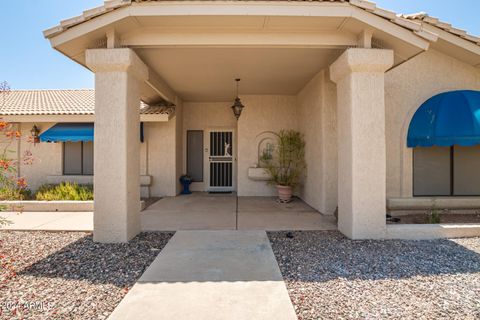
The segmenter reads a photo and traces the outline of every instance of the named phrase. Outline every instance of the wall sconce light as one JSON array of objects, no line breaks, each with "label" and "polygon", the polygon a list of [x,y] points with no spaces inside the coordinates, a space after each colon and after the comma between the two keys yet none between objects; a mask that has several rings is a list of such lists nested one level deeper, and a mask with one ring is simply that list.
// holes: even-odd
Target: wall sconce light
[{"label": "wall sconce light", "polygon": [[237,78],[236,80],[235,78],[236,84],[236,97],[234,103],[231,108],[232,108],[234,114],[238,122],[238,120],[244,107],[244,106],[241,102],[240,98],[239,97],[239,83],[241,79]]},{"label": "wall sconce light", "polygon": [[34,125],[30,131],[31,135],[34,145],[40,142],[40,138],[39,135],[40,131],[36,125]]}]

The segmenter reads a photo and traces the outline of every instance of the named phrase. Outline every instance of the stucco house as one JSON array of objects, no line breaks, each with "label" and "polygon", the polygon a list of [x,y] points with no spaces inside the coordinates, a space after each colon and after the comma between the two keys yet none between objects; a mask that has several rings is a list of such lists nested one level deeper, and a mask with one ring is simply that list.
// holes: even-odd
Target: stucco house
[{"label": "stucco house", "polygon": [[[480,156],[478,120],[480,80],[480,39],[426,14],[399,15],[363,0],[297,1],[148,1],[112,0],[43,32],[52,47],[93,72],[95,76],[95,90],[13,92],[0,113],[28,133],[35,123],[43,136],[67,128],[70,133],[94,126],[93,139],[71,142],[46,138],[33,148],[43,161],[22,171],[34,187],[42,183],[74,178],[81,182],[95,180],[94,236],[96,241],[108,242],[127,241],[139,231],[140,196],[175,196],[180,192],[179,177],[186,172],[194,178],[193,189],[197,191],[236,191],[239,196],[272,196],[276,191],[262,180],[262,169],[257,167],[259,155],[275,131],[292,128],[305,134],[308,172],[298,196],[323,214],[332,214],[338,205],[340,231],[352,239],[383,238],[387,231],[385,219],[387,198],[480,195]],[[238,121],[230,109],[236,96],[235,78],[241,78],[239,96],[245,107]]]}]

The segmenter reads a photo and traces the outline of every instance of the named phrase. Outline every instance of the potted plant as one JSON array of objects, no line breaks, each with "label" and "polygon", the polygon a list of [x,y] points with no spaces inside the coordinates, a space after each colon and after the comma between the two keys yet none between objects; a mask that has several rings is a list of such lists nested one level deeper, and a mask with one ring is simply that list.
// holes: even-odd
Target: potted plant
[{"label": "potted plant", "polygon": [[189,189],[189,187],[192,182],[192,178],[189,176],[185,174],[186,175],[182,175],[179,180],[183,186],[183,190],[182,190],[181,194],[191,194],[191,192]]},{"label": "potted plant", "polygon": [[270,183],[275,184],[277,189],[279,198],[281,202],[290,202],[291,200],[294,188],[298,186],[305,175],[306,168],[305,155],[305,141],[303,136],[300,132],[292,130],[281,130],[277,135],[277,142],[272,154],[271,150],[267,153],[262,154],[261,159],[261,164],[269,174],[271,178]]}]

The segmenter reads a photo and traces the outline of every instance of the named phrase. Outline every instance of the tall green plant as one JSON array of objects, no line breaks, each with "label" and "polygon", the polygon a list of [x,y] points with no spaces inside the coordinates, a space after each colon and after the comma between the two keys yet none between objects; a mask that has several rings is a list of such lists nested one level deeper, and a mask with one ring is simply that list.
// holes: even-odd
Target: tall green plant
[{"label": "tall green plant", "polygon": [[287,186],[294,188],[299,185],[305,174],[306,169],[305,154],[305,142],[303,134],[297,131],[291,130],[281,130],[277,135],[277,144],[274,148],[273,156],[270,154],[263,154],[260,160],[261,164],[267,171],[271,177],[270,183],[278,185]]}]

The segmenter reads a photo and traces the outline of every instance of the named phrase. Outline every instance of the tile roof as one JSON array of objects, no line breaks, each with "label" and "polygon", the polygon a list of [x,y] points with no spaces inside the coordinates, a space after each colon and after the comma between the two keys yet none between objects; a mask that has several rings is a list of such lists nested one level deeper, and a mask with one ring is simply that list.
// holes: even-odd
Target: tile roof
[{"label": "tile roof", "polygon": [[[13,90],[0,96],[0,115],[88,115],[94,115],[95,103],[95,91],[92,89],[77,89],[75,90]],[[170,114],[174,112],[174,107],[158,106],[150,106],[142,102],[140,106],[140,114]]]},{"label": "tile roof", "polygon": [[451,24],[440,20],[439,18],[432,17],[428,15],[428,14],[424,12],[406,15],[402,15],[402,17],[407,19],[419,21],[429,24],[453,34],[458,36],[464,39],[477,44],[480,45],[480,37],[469,34],[464,30],[453,27]]},{"label": "tile roof", "polygon": [[[410,30],[417,35],[429,41],[436,41],[436,35],[428,31],[423,29],[422,24],[424,22],[434,25],[450,33],[460,37],[479,46],[480,46],[480,38],[469,34],[463,30],[458,29],[453,27],[449,24],[442,22],[435,18],[432,18],[425,14],[423,18],[410,15],[397,14],[391,11],[377,7],[375,3],[365,0],[262,0],[265,1],[288,1],[327,2],[334,2],[349,3],[354,6],[374,14],[390,21],[400,26]],[[60,24],[44,31],[45,38],[51,38],[65,31],[70,28],[107,13],[130,5],[135,2],[167,1],[165,0],[106,0],[103,5],[95,8],[84,11],[81,15],[61,21]],[[259,1],[257,0],[231,0],[234,1]]]}]

